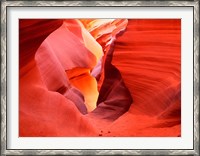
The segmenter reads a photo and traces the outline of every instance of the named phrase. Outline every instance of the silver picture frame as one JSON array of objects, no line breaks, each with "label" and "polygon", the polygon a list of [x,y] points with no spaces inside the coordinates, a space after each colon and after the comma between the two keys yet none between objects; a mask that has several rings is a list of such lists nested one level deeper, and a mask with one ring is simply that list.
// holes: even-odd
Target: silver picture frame
[{"label": "silver picture frame", "polygon": [[[57,155],[61,154],[62,155],[199,155],[199,108],[199,1],[27,1],[29,0],[21,1],[7,1],[3,0],[1,3],[1,155]],[[7,39],[6,35],[7,31],[7,16],[6,11],[8,7],[18,7],[20,6],[36,6],[38,7],[57,6],[116,6],[124,7],[125,6],[146,6],[151,7],[155,6],[160,7],[166,6],[193,7],[194,17],[193,21],[193,25],[194,31],[193,37],[194,61],[194,73],[193,77],[194,87],[193,101],[194,111],[194,128],[193,126],[194,134],[194,139],[193,137],[194,144],[193,149],[171,150],[164,149],[162,150],[156,149],[141,150],[143,149],[133,150],[111,150],[92,149],[82,150],[57,150],[53,149],[49,150],[44,149],[34,150],[30,150],[20,149],[22,150],[7,149],[7,116],[10,114],[7,114]]]}]

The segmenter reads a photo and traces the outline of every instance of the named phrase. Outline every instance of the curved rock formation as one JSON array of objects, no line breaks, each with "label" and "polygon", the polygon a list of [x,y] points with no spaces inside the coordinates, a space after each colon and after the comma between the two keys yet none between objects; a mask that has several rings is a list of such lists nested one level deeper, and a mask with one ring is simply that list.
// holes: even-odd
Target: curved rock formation
[{"label": "curved rock formation", "polygon": [[181,136],[181,130],[181,23],[179,19],[174,19],[170,20],[166,19],[161,20],[145,19],[105,19],[57,20],[37,20],[21,19],[19,26],[19,54],[20,58],[19,81],[19,115],[19,135],[22,136]]},{"label": "curved rock formation", "polygon": [[[117,124],[123,123],[123,119],[126,120],[132,121],[132,125],[128,123],[124,130],[135,136],[164,136],[168,134],[171,136],[180,136],[181,112],[181,59],[181,20],[139,20],[129,20],[127,28],[124,34],[115,40],[115,49],[112,61],[112,64],[118,68],[122,75],[122,77],[134,100],[134,103],[129,110],[126,117],[122,117],[113,127],[117,126],[121,127]],[[117,132],[117,135],[121,134],[121,132]],[[122,128],[125,124],[121,126]]]},{"label": "curved rock formation", "polygon": [[[38,20],[33,21],[20,20],[19,41],[20,39],[20,76],[19,81],[20,85],[19,90],[19,95],[20,99],[19,104],[20,115],[19,120],[19,136],[80,136],[95,135],[95,129],[92,125],[80,112],[84,114],[87,113],[86,107],[84,104],[84,97],[80,91],[71,85],[66,75],[65,70],[76,67],[76,63],[80,64],[85,68],[95,65],[96,57],[90,52],[88,50],[83,43],[69,39],[74,35],[65,28],[65,22],[56,20]],[[66,54],[65,49],[78,52],[80,48],[87,53],[81,57],[87,57],[89,60],[82,59],[82,64],[78,59],[75,63],[72,61],[67,63],[63,60],[65,55],[67,61],[69,55],[76,58],[78,57],[73,55],[73,53]],[[68,39],[70,41],[74,41],[74,45],[64,42]],[[30,23],[30,25],[24,25],[24,23]],[[24,38],[25,34],[28,35]]]}]

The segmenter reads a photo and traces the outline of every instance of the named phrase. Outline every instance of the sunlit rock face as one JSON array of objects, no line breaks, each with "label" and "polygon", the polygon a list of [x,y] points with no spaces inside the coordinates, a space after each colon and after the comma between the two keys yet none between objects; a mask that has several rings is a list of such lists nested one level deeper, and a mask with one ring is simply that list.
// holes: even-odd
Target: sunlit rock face
[{"label": "sunlit rock face", "polygon": [[[39,48],[36,53],[36,61],[42,77],[44,82],[50,91],[58,91],[69,99],[73,98],[77,107],[83,112],[85,113],[85,110],[83,110],[84,104],[81,107],[80,95],[83,94],[84,98],[85,105],[89,111],[93,110],[96,106],[97,96],[98,98],[97,84],[94,78],[90,74],[90,70],[96,65],[100,58],[103,54],[101,46],[97,43],[94,39],[84,28],[78,20],[64,20],[63,24],[46,38]],[[83,82],[88,82],[85,86]],[[46,60],[44,59],[49,58]],[[76,87],[77,89],[73,88]]]},{"label": "sunlit rock face", "polygon": [[180,79],[181,71],[181,27],[180,20],[166,20],[134,19],[130,20],[126,19],[93,19],[67,20],[20,20],[19,39],[20,72],[19,83],[19,94],[20,98],[19,105],[20,112],[19,135],[22,136],[181,136],[181,101],[180,97],[181,91],[181,83]]},{"label": "sunlit rock face", "polygon": [[104,67],[105,65],[105,61],[111,56],[112,58],[113,48],[114,42],[118,34],[119,36],[126,28],[128,21],[127,19],[101,19],[91,20],[87,19],[85,20],[81,20],[85,27],[96,40],[102,47],[104,54],[103,58],[100,61],[94,69],[93,68],[92,74],[97,78],[98,82],[98,89],[100,89],[104,80],[105,72],[106,67],[105,69]]},{"label": "sunlit rock face", "polygon": [[[116,67],[111,64],[111,62],[114,50],[114,41],[116,40],[117,36],[124,32],[126,28],[128,21],[127,19],[99,19],[95,20],[81,20],[85,27],[97,41],[101,45],[104,52],[104,55],[100,61],[101,61],[93,70],[97,79],[99,91],[99,95],[97,103],[98,107],[87,116],[94,118],[103,119],[107,121],[112,121],[116,119],[126,112],[129,108],[133,101],[129,91],[126,87],[124,83],[120,73]],[[95,73],[97,72],[96,68],[97,68],[99,73]]]}]

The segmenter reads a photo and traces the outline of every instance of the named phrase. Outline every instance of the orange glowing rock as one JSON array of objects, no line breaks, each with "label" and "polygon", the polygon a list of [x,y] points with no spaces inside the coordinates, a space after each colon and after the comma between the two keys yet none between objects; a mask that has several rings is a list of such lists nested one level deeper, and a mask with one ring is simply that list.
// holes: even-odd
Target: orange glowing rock
[{"label": "orange glowing rock", "polygon": [[78,89],[80,90],[83,95],[85,99],[85,102],[88,112],[90,112],[96,108],[96,104],[98,97],[99,93],[97,89],[97,83],[95,78],[90,75],[90,70],[85,68],[73,68],[73,69],[66,71],[67,75],[69,78],[70,83]]},{"label": "orange glowing rock", "polygon": [[[41,76],[43,77],[43,81],[50,90],[55,91],[61,88],[68,88],[68,86],[73,86],[78,89],[82,93],[85,98],[85,103],[88,111],[92,111],[96,107],[96,103],[98,95],[98,91],[94,89],[97,85],[97,83],[94,79],[90,74],[90,70],[97,64],[97,62],[103,53],[101,47],[94,39],[84,28],[81,23],[77,20],[65,20],[62,26],[60,27],[48,36],[41,45],[36,54],[36,61],[38,66],[40,70]],[[87,81],[90,85],[82,85],[83,81]],[[69,83],[68,77],[72,77],[70,74],[73,74],[74,78],[71,78]],[[67,94],[67,89],[61,94]],[[79,105],[80,101],[76,101],[77,105]],[[62,71],[67,71],[67,78],[66,74]],[[48,61],[43,59],[48,58]],[[85,69],[87,70],[82,70],[81,68]],[[80,80],[80,74],[82,78]],[[57,72],[60,70],[60,73]],[[71,82],[74,83],[69,84]],[[49,71],[49,73],[46,72]]]},{"label": "orange glowing rock", "polygon": [[181,65],[181,26],[179,18],[170,20],[166,19],[161,20],[145,19],[91,19],[71,20],[67,19],[59,20],[36,20],[20,19],[19,22],[19,92],[19,136],[130,136],[181,136],[181,130]]},{"label": "orange glowing rock", "polygon": [[93,69],[93,71],[100,66],[103,67],[98,70],[98,71],[100,75],[98,79],[97,77],[98,83],[98,88],[100,93],[98,99],[97,104],[98,106],[92,113],[87,115],[93,117],[98,116],[98,118],[102,118],[106,120],[112,121],[115,120],[124,113],[128,110],[132,102],[132,98],[122,79],[120,75],[120,73],[111,63],[114,42],[117,36],[118,35],[126,29],[126,26],[128,22],[126,19],[96,19],[92,21],[82,20],[82,21],[85,27],[102,46],[104,53],[104,55],[100,64]]},{"label": "orange glowing rock", "polygon": [[[80,40],[69,31],[67,30],[63,21],[53,20],[34,20],[33,22],[28,20],[20,20],[20,85],[19,94],[20,98],[19,105],[20,112],[19,125],[19,135],[22,136],[87,136],[87,135],[91,136],[96,135],[96,130],[88,120],[80,112],[84,114],[88,112],[84,104],[84,98],[81,92],[70,83],[66,75],[65,70],[72,69],[78,66],[91,69],[96,64],[97,58],[85,46]],[[75,52],[80,52],[81,49],[83,53],[79,56],[79,60],[76,60],[77,57]],[[66,51],[71,52],[66,55]],[[32,39],[36,39],[35,43]],[[71,53],[71,61],[69,58]],[[68,44],[72,42],[75,44]]]},{"label": "orange glowing rock", "polygon": [[105,77],[104,72],[104,67],[105,61],[107,58],[107,54],[111,47],[113,45],[117,35],[125,30],[128,23],[128,20],[126,19],[99,19],[89,20],[85,19],[87,20],[80,20],[84,25],[85,27],[97,41],[102,47],[103,51],[104,51],[104,55],[100,63],[98,64],[100,65],[95,67],[98,68],[99,68],[95,75],[97,75],[99,76],[98,81],[98,89],[100,90],[101,87]]}]

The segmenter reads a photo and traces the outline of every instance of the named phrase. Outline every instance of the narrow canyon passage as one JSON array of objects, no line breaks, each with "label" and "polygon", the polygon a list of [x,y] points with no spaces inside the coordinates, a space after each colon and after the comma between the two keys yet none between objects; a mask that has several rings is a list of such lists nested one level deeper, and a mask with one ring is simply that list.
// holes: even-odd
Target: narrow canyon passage
[{"label": "narrow canyon passage", "polygon": [[20,58],[19,81],[19,136],[83,136],[90,137],[109,136],[113,137],[128,136],[181,136],[181,55],[181,27],[180,20],[176,19],[171,20],[137,19],[92,19],[40,20],[23,19],[19,21],[19,54]]}]

